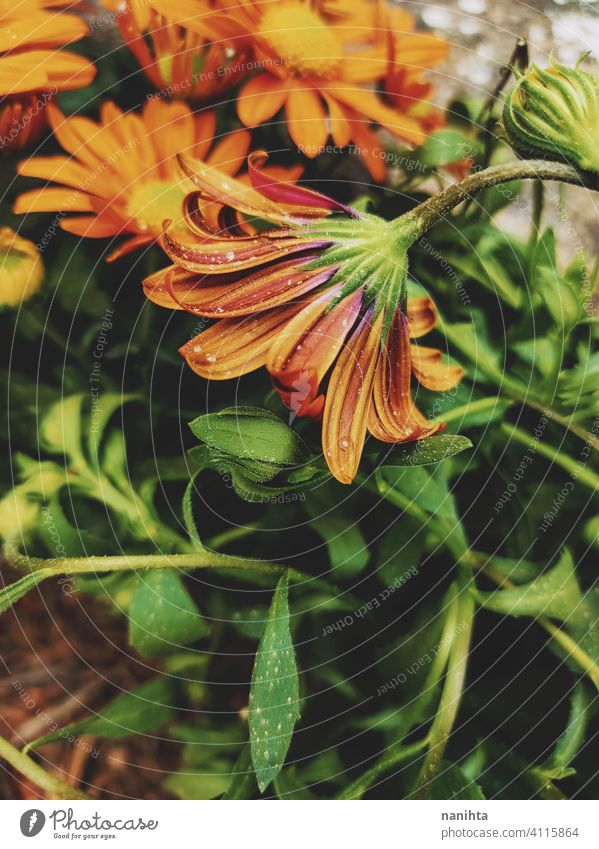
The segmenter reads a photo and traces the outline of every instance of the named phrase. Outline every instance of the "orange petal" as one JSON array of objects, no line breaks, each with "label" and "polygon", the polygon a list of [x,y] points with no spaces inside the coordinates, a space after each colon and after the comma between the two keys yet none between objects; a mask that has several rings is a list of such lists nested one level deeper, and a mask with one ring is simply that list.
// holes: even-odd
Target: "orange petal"
[{"label": "orange petal", "polygon": [[254,317],[226,319],[220,320],[184,345],[179,350],[189,366],[198,374],[206,379],[223,380],[234,378],[254,370],[265,364],[269,348],[280,332],[295,315],[305,306],[305,301],[297,304],[272,310]]},{"label": "orange petal", "polygon": [[283,107],[289,90],[282,81],[276,77],[265,72],[245,83],[240,90],[237,101],[237,112],[240,120],[245,126],[255,127],[264,122],[269,120]]},{"label": "orange petal", "polygon": [[459,366],[451,364],[443,363],[443,356],[441,350],[418,345],[411,345],[412,370],[414,375],[421,385],[432,391],[445,391],[457,385],[461,380],[465,371]]},{"label": "orange petal", "polygon": [[218,168],[225,173],[233,175],[237,173],[243,165],[251,144],[251,135],[248,131],[242,130],[237,130],[226,135],[213,149],[207,158],[207,161],[210,166]]},{"label": "orange petal", "polygon": [[331,300],[340,290],[340,286],[327,290],[286,326],[270,349],[266,365],[275,383],[275,387],[283,400],[296,415],[304,415],[316,398],[320,384],[339,353],[357,317],[362,300],[362,290],[356,291],[328,310]]},{"label": "orange petal", "polygon": [[368,427],[373,436],[381,441],[390,442],[403,442],[422,438],[442,428],[441,422],[429,428],[427,420],[414,405],[410,392],[411,370],[411,363],[408,320],[400,311],[396,309],[391,325],[385,349],[377,367],[373,389],[374,403],[370,411]]},{"label": "orange petal", "polygon": [[27,214],[33,212],[53,212],[58,211],[91,212],[92,208],[89,196],[77,190],[69,188],[51,187],[31,190],[23,193],[16,198],[13,211],[17,214]]},{"label": "orange petal", "polygon": [[355,149],[363,160],[364,164],[375,181],[384,182],[386,174],[385,152],[377,136],[370,127],[369,122],[360,117],[357,113],[350,109],[345,109],[350,125],[351,134],[355,144]]},{"label": "orange petal", "polygon": [[249,315],[283,305],[303,296],[328,280],[333,270],[307,270],[291,260],[274,266],[270,266],[248,276],[230,275],[201,277],[175,266],[168,270],[161,271],[144,281],[145,294],[150,300],[170,308],[182,308],[194,314],[206,317],[223,318]]},{"label": "orange petal", "polygon": [[364,116],[386,128],[390,132],[402,139],[414,144],[420,144],[425,140],[425,136],[417,121],[404,114],[385,105],[374,91],[368,90],[354,86],[340,84],[326,90],[330,96]]},{"label": "orange petal", "polygon": [[311,158],[318,156],[325,144],[328,136],[327,117],[322,101],[318,92],[308,88],[297,88],[290,91],[287,98],[285,107],[288,127],[290,135],[302,153]]},{"label": "orange petal", "polygon": [[417,297],[413,298],[409,298],[407,304],[407,315],[409,326],[410,338],[418,338],[428,333],[436,326],[437,320],[437,313],[433,301],[427,297]]},{"label": "orange petal", "polygon": [[351,483],[357,473],[367,429],[367,424],[372,403],[372,389],[375,372],[380,353],[380,344],[383,316],[382,311],[373,324],[371,312],[363,318],[338,358],[327,389],[322,432],[322,440],[325,459],[334,477],[342,483]]}]

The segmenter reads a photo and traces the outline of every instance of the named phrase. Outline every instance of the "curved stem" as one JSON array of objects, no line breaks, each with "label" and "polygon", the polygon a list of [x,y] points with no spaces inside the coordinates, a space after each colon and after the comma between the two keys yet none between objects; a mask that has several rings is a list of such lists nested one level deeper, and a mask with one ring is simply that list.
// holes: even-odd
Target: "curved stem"
[{"label": "curved stem", "polygon": [[5,546],[5,555],[9,564],[17,569],[28,569],[32,571],[45,570],[49,575],[90,573],[170,568],[188,569],[209,568],[227,568],[274,574],[281,574],[285,567],[262,560],[230,556],[207,550],[186,554],[126,555],[117,555],[46,559],[27,556],[21,553],[13,546]]},{"label": "curved stem", "polygon": [[520,160],[511,163],[496,165],[471,174],[459,182],[450,186],[438,194],[431,197],[411,211],[400,217],[394,222],[398,229],[405,230],[406,224],[417,224],[417,238],[445,218],[454,207],[481,191],[503,183],[524,179],[552,180],[574,184],[595,190],[599,189],[599,179],[593,175],[583,174],[576,169],[564,163],[541,160]]},{"label": "curved stem", "polygon": [[458,621],[461,628],[452,645],[446,677],[438,710],[429,734],[430,745],[428,753],[416,782],[414,793],[416,798],[426,795],[427,787],[438,772],[458,711],[465,683],[475,609],[475,601],[469,589],[469,584],[471,579],[470,572],[462,569],[458,615]]},{"label": "curved stem", "polygon": [[[599,490],[599,475],[585,465],[581,460],[577,461],[552,446],[546,445],[538,440],[534,443],[536,452],[550,461],[560,466],[569,473],[575,479],[583,483],[593,491]],[[533,442],[530,435],[519,427],[506,423],[501,423],[500,428],[507,437],[515,440],[526,446],[532,446]]]},{"label": "curved stem", "polygon": [[[94,574],[104,572],[173,568],[183,570],[202,569],[226,569],[265,574],[280,575],[286,571],[290,580],[299,583],[305,583],[334,597],[341,597],[342,591],[333,583],[285,565],[257,559],[222,554],[205,549],[191,553],[144,555],[116,555],[69,558],[46,558],[29,557],[21,553],[14,544],[6,543],[3,552],[8,564],[18,570],[44,574],[44,578],[65,574]],[[363,602],[352,594],[343,593],[343,598],[348,605],[359,605]]]},{"label": "curved stem", "polygon": [[33,783],[51,795],[51,799],[89,799],[90,797],[81,791],[69,785],[47,772],[30,757],[20,751],[6,740],[0,736],[0,757]]}]

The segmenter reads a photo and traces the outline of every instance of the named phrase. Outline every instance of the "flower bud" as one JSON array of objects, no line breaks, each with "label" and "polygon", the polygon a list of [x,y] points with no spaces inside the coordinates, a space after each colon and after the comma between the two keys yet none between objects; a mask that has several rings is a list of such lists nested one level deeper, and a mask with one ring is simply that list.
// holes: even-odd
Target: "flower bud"
[{"label": "flower bud", "polygon": [[521,155],[566,162],[584,171],[599,173],[599,77],[587,72],[553,63],[546,70],[534,65],[523,75],[518,75],[517,83],[507,97],[503,113],[503,123],[510,145]]},{"label": "flower bud", "polygon": [[40,289],[43,279],[43,265],[38,251],[33,243],[20,237],[10,227],[1,227],[0,232],[0,307],[6,306],[13,307],[17,306],[23,301],[28,299]]}]

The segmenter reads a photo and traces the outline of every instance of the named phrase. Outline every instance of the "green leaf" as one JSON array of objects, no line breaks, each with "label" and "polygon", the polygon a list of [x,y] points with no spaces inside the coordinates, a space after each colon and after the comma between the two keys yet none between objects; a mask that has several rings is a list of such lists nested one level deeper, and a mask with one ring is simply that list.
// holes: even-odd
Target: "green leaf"
[{"label": "green leaf", "polygon": [[40,425],[39,438],[41,447],[50,453],[57,454],[66,454],[75,462],[79,461],[82,456],[81,408],[84,396],[83,393],[69,396],[53,404],[44,416]]},{"label": "green leaf", "polygon": [[589,692],[583,683],[579,682],[572,692],[570,713],[566,728],[558,740],[553,751],[545,763],[532,769],[532,773],[544,784],[567,777],[575,772],[570,766],[584,742],[587,727],[590,716],[590,708],[593,703]]},{"label": "green leaf", "polygon": [[422,146],[413,154],[422,164],[430,168],[439,167],[471,158],[480,150],[480,144],[474,141],[460,132],[450,129],[436,131],[430,134]]},{"label": "green leaf", "polygon": [[[114,413],[125,404],[135,400],[139,400],[139,396],[132,394],[104,393],[103,392],[101,402],[93,411],[87,436],[88,448],[92,462],[92,466],[95,470],[99,462],[99,453],[101,442],[107,426]],[[123,435],[121,429],[117,432],[123,440]],[[120,464],[117,470],[120,474],[123,468]],[[108,471],[115,471],[108,466]]]},{"label": "green leaf", "polygon": [[52,569],[40,569],[26,575],[15,582],[5,586],[0,591],[0,614],[7,610],[32,589],[52,574]]},{"label": "green leaf", "polygon": [[348,517],[339,514],[318,517],[309,523],[326,543],[331,566],[335,573],[334,578],[351,578],[360,574],[368,563],[370,556],[366,542],[358,524]]},{"label": "green leaf", "polygon": [[179,647],[188,645],[207,635],[210,630],[184,585],[181,576],[170,569],[161,569],[138,576],[138,585],[132,596],[129,612],[129,642],[142,655],[158,655],[168,653]]},{"label": "green leaf", "polygon": [[124,738],[134,734],[142,734],[155,730],[164,724],[172,716],[174,696],[172,684],[165,677],[157,677],[144,683],[134,691],[122,693],[105,708],[96,714],[85,719],[71,724],[31,742],[26,746],[24,751],[34,748],[46,743],[84,734],[112,739]]},{"label": "green leaf", "polygon": [[244,459],[277,465],[291,465],[303,460],[303,444],[298,434],[285,424],[281,419],[265,410],[251,407],[226,408],[215,414],[209,414],[201,416],[192,421],[189,426],[196,437],[218,451]]},{"label": "green leaf", "polygon": [[299,684],[294,649],[289,629],[288,578],[286,573],[279,581],[275,590],[264,631],[257,652],[252,678],[249,707],[249,724],[252,760],[261,793],[265,790],[282,768],[291,740],[296,721],[299,717]]},{"label": "green leaf", "polygon": [[56,493],[50,501],[47,507],[42,510],[41,519],[38,525],[39,534],[47,550],[52,557],[70,557],[108,554],[114,552],[114,542],[109,539],[100,537],[70,522],[64,512],[60,497],[60,493]]},{"label": "green leaf", "polygon": [[515,616],[546,616],[568,621],[582,602],[582,596],[577,582],[571,555],[565,550],[558,563],[551,569],[534,580],[516,587],[488,593],[475,592],[477,600],[486,608],[495,612]]},{"label": "green leaf", "polygon": [[466,437],[458,435],[443,434],[433,436],[396,448],[390,456],[387,462],[388,466],[423,466],[430,465],[440,462],[465,450],[472,447],[472,442]]}]

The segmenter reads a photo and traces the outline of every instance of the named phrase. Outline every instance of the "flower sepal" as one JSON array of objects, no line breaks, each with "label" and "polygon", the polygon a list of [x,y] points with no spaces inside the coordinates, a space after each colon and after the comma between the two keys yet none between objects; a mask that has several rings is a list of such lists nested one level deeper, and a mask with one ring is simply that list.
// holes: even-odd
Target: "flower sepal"
[{"label": "flower sepal", "polygon": [[599,174],[599,154],[597,146],[597,138],[599,134],[599,78],[595,75],[580,69],[580,62],[573,68],[554,63],[544,70],[534,64],[523,74],[517,73],[517,82],[506,99],[502,121],[510,145],[519,153],[525,156],[566,162],[584,171]]}]

